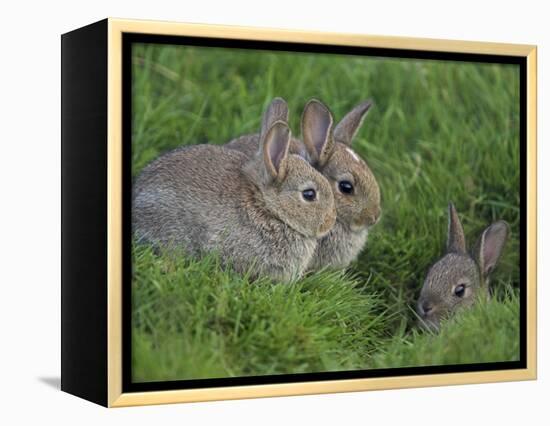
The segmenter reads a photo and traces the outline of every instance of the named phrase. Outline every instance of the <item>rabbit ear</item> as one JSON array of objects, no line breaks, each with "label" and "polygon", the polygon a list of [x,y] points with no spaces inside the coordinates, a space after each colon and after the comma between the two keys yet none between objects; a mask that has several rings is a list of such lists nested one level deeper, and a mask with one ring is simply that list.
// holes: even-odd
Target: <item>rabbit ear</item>
[{"label": "rabbit ear", "polygon": [[268,177],[280,181],[286,176],[287,159],[290,142],[290,130],[287,124],[282,121],[276,121],[268,130],[261,142],[261,146],[263,158]]},{"label": "rabbit ear", "polygon": [[464,233],[463,228],[454,205],[451,201],[448,208],[449,219],[448,228],[447,251],[449,253],[453,252],[456,253],[466,253],[466,247]]},{"label": "rabbit ear", "polygon": [[476,253],[478,262],[483,278],[486,278],[494,268],[501,254],[509,233],[509,225],[504,221],[498,221],[486,228],[482,234],[476,248]]},{"label": "rabbit ear", "polygon": [[302,126],[302,133],[304,144],[314,164],[323,165],[329,157],[333,150],[334,146],[334,142],[332,134],[333,117],[329,109],[321,102],[315,99],[311,99],[305,106],[303,111],[301,124]]},{"label": "rabbit ear", "polygon": [[334,132],[334,136],[337,141],[345,144],[351,146],[354,137],[361,126],[368,111],[373,104],[372,100],[368,100],[354,107],[349,113],[347,113],[344,117],[336,126]]},{"label": "rabbit ear", "polygon": [[265,112],[263,116],[260,136],[264,136],[276,121],[288,122],[289,114],[288,110],[288,106],[285,100],[279,97],[275,97],[272,101]]}]

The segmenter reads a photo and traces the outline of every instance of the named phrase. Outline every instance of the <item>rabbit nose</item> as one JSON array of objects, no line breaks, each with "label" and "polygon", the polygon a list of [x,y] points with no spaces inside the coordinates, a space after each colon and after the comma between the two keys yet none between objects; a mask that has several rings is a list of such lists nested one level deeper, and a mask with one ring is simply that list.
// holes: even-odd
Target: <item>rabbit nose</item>
[{"label": "rabbit nose", "polygon": [[419,304],[420,315],[426,316],[428,315],[433,311],[434,307],[432,303],[427,301],[425,301]]},{"label": "rabbit nose", "polygon": [[376,224],[380,218],[381,210],[378,208],[372,209],[368,208],[363,210],[362,215],[366,223],[366,225],[371,226]]}]

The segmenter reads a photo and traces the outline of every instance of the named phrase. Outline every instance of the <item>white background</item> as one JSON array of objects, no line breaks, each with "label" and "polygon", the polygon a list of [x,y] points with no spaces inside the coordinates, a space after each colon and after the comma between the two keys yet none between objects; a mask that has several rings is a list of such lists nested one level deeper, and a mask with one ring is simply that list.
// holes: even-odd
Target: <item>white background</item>
[{"label": "white background", "polygon": [[[550,72],[547,50],[550,46],[545,1],[383,1],[361,1],[311,2],[258,0],[249,5],[243,0],[141,1],[74,1],[64,4],[48,1],[36,2],[3,0],[0,4],[1,25],[0,64],[0,181],[1,266],[0,283],[0,423],[7,425],[33,422],[87,425],[128,424],[236,424],[359,423],[460,425],[467,424],[549,424],[548,326],[549,292],[546,286],[545,250],[548,246],[548,195],[542,191],[549,174],[549,150],[546,141],[550,95],[546,77]],[[108,16],[376,34],[537,44],[539,48],[539,320],[539,380],[535,382],[511,383],[251,400],[107,410],[57,390],[60,368],[60,34]]]}]

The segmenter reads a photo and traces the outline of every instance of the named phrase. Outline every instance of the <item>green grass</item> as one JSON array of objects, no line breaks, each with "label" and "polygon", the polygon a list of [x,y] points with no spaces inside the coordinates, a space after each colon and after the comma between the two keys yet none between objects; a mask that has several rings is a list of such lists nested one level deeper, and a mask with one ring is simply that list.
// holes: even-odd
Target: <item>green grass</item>
[{"label": "green grass", "polygon": [[519,299],[517,293],[510,292],[500,300],[492,299],[487,302],[479,303],[469,310],[444,322],[440,332],[436,335],[416,329],[407,336],[395,336],[393,341],[378,351],[368,364],[372,368],[406,367],[424,365],[442,365],[457,364],[513,361],[518,359],[519,349]]},{"label": "green grass", "polygon": [[364,364],[387,338],[387,323],[391,315],[378,295],[366,291],[365,284],[339,271],[328,272],[307,277],[296,283],[285,285],[262,280],[250,284],[248,278],[222,268],[214,254],[199,261],[176,256],[155,256],[149,248],[137,247],[135,251],[135,274],[133,319],[134,325],[134,377],[138,380],[167,380],[176,377],[214,377],[273,374],[352,369]]},{"label": "green grass", "polygon": [[[368,163],[381,185],[383,217],[370,234],[367,248],[345,274],[337,271],[320,272],[287,286],[256,282],[222,269],[214,258],[194,260],[154,254],[146,247],[134,248],[133,317],[133,379],[139,381],[288,373],[442,363],[484,362],[518,358],[519,212],[519,67],[508,65],[408,60],[150,45],[133,48],[133,175],[161,153],[181,145],[203,143],[222,144],[241,134],[257,132],[264,108],[275,95],[289,101],[291,129],[298,135],[301,110],[308,99],[317,96],[331,107],[337,121],[352,107],[368,97],[376,102],[357,136],[353,147]],[[450,199],[457,205],[470,246],[489,223],[500,218],[510,222],[512,233],[492,280],[495,300],[451,320],[437,337],[416,331],[413,306],[429,266],[442,254],[446,235],[446,206]]]}]

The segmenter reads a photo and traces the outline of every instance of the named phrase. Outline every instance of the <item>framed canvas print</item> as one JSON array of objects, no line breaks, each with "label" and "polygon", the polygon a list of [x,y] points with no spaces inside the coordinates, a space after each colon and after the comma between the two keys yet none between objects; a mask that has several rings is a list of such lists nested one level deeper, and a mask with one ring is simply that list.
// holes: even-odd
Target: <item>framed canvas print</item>
[{"label": "framed canvas print", "polygon": [[107,19],[62,35],[62,390],[106,406],[117,406],[536,379],[536,50],[535,46],[324,33],[112,19]]}]

